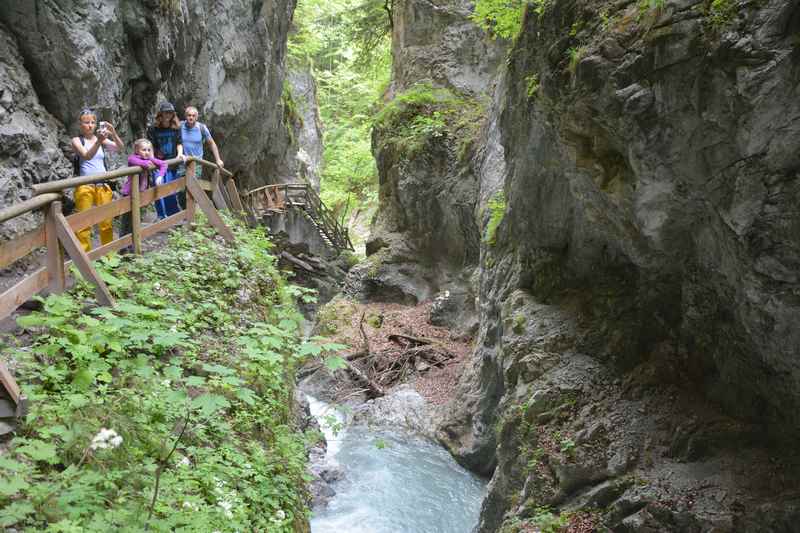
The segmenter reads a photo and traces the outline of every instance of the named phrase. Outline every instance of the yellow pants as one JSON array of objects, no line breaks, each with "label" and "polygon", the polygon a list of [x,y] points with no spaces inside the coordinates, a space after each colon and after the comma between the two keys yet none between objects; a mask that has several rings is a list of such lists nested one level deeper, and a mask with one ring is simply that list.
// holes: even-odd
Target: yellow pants
[{"label": "yellow pants", "polygon": [[[81,212],[90,209],[94,206],[99,206],[107,204],[111,202],[113,198],[113,193],[110,187],[105,184],[91,185],[82,185],[76,188],[74,196],[76,211]],[[98,223],[101,244],[107,244],[113,240],[112,217]],[[75,233],[85,252],[91,251],[91,226]]]}]

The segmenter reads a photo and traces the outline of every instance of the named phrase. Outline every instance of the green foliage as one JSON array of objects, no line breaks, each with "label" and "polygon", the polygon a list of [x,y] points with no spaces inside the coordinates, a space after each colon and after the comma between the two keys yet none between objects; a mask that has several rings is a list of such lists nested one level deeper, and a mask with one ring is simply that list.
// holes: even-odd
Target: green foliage
[{"label": "green foliage", "polygon": [[717,28],[721,28],[731,23],[735,18],[737,14],[737,7],[736,0],[713,0],[710,6],[709,17],[713,26]]},{"label": "green foliage", "polygon": [[553,0],[476,0],[472,19],[494,37],[498,36],[504,39],[515,39],[519,34],[526,9],[533,12],[540,18],[545,14],[552,4]]},{"label": "green foliage", "polygon": [[537,73],[533,73],[525,78],[526,84],[526,92],[529,99],[534,98],[538,92],[540,85],[539,75]]},{"label": "green foliage", "polygon": [[291,286],[279,275],[264,232],[236,227],[237,246],[232,249],[212,238],[205,228],[193,232],[175,231],[167,248],[123,262],[116,257],[95,264],[103,277],[120,281],[111,287],[118,304],[115,308],[86,306],[93,291],[83,283],[67,294],[48,296],[41,311],[19,319],[19,324],[33,333],[32,345],[14,349],[25,391],[31,400],[31,412],[7,452],[0,456],[0,527],[53,531],[296,531],[309,516],[304,491],[306,437],[294,430],[291,409],[295,367],[306,359],[338,348],[319,339],[302,343],[295,300],[312,298],[306,290]]},{"label": "green foliage", "polygon": [[489,218],[484,235],[484,242],[490,246],[494,246],[496,243],[496,236],[497,230],[505,215],[506,203],[504,192],[501,190],[494,194],[488,203],[487,207],[490,213]]},{"label": "green foliage", "polygon": [[648,10],[662,10],[665,4],[665,0],[639,0],[639,5],[638,3],[640,13],[644,12]]},{"label": "green foliage", "polygon": [[325,162],[321,181],[321,198],[340,217],[374,206],[377,202],[377,168],[371,152],[371,117],[373,109],[389,82],[391,66],[389,27],[389,20],[382,0],[300,0],[295,13],[294,23],[296,30],[289,40],[290,63],[313,69],[317,81],[321,120],[325,127],[324,158]]},{"label": "green foliage", "polygon": [[548,507],[538,507],[534,512],[532,520],[533,525],[539,528],[540,533],[558,533],[568,526],[569,522],[569,515],[566,513],[554,514]]},{"label": "green foliage", "polygon": [[576,73],[577,66],[581,59],[585,56],[586,52],[586,47],[570,47],[567,51],[568,63],[567,70],[573,75]]}]

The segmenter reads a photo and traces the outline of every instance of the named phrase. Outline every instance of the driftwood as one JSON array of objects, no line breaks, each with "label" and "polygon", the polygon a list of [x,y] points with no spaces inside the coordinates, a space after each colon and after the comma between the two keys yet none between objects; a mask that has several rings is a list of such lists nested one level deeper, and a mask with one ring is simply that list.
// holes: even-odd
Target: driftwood
[{"label": "driftwood", "polygon": [[369,378],[366,374],[351,363],[345,360],[347,366],[346,368],[355,379],[359,383],[367,388],[370,396],[374,398],[377,397],[385,396],[386,392],[380,385]]}]

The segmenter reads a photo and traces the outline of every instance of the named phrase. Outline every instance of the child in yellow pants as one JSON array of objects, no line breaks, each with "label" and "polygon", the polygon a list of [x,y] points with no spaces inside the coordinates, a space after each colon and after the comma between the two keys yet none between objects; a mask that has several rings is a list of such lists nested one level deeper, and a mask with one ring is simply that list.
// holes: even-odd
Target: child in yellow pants
[{"label": "child in yellow pants", "polygon": [[[76,211],[80,212],[88,210],[95,206],[99,206],[107,204],[111,202],[113,198],[113,193],[111,189],[107,184],[90,185],[82,185],[76,188],[74,196]],[[98,225],[101,244],[109,244],[113,239],[112,219],[110,218],[100,222]],[[86,253],[92,249],[91,226],[77,232],[77,237]]]}]

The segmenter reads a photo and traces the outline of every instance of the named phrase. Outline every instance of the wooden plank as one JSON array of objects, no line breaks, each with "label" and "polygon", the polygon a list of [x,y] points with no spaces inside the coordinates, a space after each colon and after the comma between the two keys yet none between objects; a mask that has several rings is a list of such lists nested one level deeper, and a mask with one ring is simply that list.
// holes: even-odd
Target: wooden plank
[{"label": "wooden plank", "polygon": [[94,284],[96,288],[96,296],[98,301],[103,305],[114,306],[115,303],[107,287],[94,268],[91,261],[88,256],[83,250],[73,231],[70,227],[65,217],[59,212],[56,216],[56,224],[58,236],[67,253],[71,258],[81,274],[86,280]]},{"label": "wooden plank", "polygon": [[21,392],[14,378],[4,363],[0,361],[0,382],[9,394],[9,395],[16,405],[20,403]]},{"label": "wooden plank", "polygon": [[45,226],[42,225],[33,230],[0,244],[0,268],[3,268],[26,256],[32,251],[46,244],[45,231]]},{"label": "wooden plank", "polygon": [[49,276],[46,268],[40,268],[10,288],[0,295],[0,320],[5,318],[14,312],[17,308],[36,294],[48,286],[49,282]]},{"label": "wooden plank", "polygon": [[143,227],[142,232],[142,236],[144,239],[177,225],[184,221],[186,216],[186,209],[150,225]]},{"label": "wooden plank", "polygon": [[49,287],[50,291],[57,294],[63,292],[66,286],[66,280],[63,250],[58,240],[56,221],[56,214],[61,212],[61,202],[54,202],[50,204],[50,209],[46,214],[46,218],[45,222],[47,251],[46,265],[48,273]]},{"label": "wooden plank", "polygon": [[183,177],[168,183],[148,188],[140,194],[140,206],[144,207],[160,199],[175,193],[183,189],[185,186],[186,179]]},{"label": "wooden plank", "polygon": [[210,181],[201,179],[196,179],[197,183],[199,184],[202,189],[202,190],[210,192],[212,187],[212,185]]},{"label": "wooden plank", "polygon": [[118,216],[130,210],[130,202],[128,197],[124,197],[101,206],[94,207],[85,211],[75,213],[65,218],[73,231],[79,231],[85,228],[90,227],[104,220]]},{"label": "wooden plank", "polygon": [[235,243],[235,238],[232,232],[224,222],[200,186],[194,178],[187,180],[187,191],[192,195],[200,208],[206,215],[209,221],[222,236],[230,243]]},{"label": "wooden plank", "polygon": [[215,170],[211,180],[212,189],[211,187],[212,198],[218,210],[228,209],[227,203],[221,191],[221,177],[219,171]]},{"label": "wooden plank", "polygon": [[132,246],[133,242],[132,235],[129,234],[119,238],[111,242],[90,251],[87,255],[92,260],[96,260],[110,253],[121,250],[126,247]]},{"label": "wooden plank", "polygon": [[131,176],[132,181],[130,201],[131,203],[131,230],[134,253],[140,256],[142,252],[141,241],[141,222],[140,199],[140,180],[147,180],[147,175],[144,173],[140,175],[138,174]]},{"label": "wooden plank", "polygon": [[27,200],[12,205],[4,209],[0,210],[0,223],[15,217],[40,208],[46,206],[53,201],[60,200],[61,196],[60,194],[54,193],[40,196],[36,196]]},{"label": "wooden plank", "polygon": [[231,206],[233,210],[240,214],[240,216],[244,216],[245,210],[237,187],[233,178],[226,180],[225,185],[232,205]]}]

